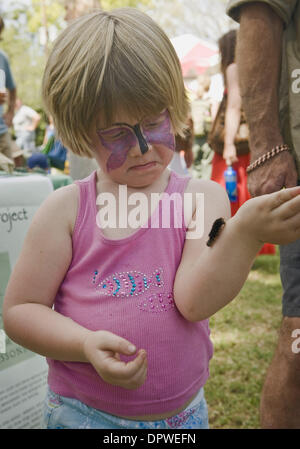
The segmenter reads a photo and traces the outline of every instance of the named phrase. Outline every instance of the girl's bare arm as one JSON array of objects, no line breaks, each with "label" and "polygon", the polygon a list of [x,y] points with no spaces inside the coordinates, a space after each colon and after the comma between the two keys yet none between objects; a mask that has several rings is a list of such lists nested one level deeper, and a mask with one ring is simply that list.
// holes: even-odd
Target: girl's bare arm
[{"label": "girl's bare arm", "polygon": [[[252,264],[262,244],[267,241],[278,244],[285,244],[300,237],[300,187],[285,190],[249,200],[242,206],[234,217],[229,220],[229,203],[224,189],[211,181],[200,181],[198,187],[204,194],[205,203],[204,214],[204,234],[196,239],[186,240],[181,261],[176,274],[174,285],[174,297],[177,307],[185,318],[190,321],[200,321],[209,317],[227,304],[236,297],[246,280]],[[223,217],[228,219],[227,223],[212,247],[207,247],[208,234],[215,219]]]},{"label": "girl's bare arm", "polygon": [[136,388],[144,382],[147,370],[146,351],[139,350],[137,356],[130,363],[124,363],[119,360],[118,354],[134,355],[137,351],[136,347],[130,348],[130,342],[112,333],[100,330],[95,332],[83,327],[71,319],[56,312],[52,308],[56,294],[66,274],[72,259],[72,233],[77,211],[77,186],[73,185],[56,191],[47,198],[35,215],[24,243],[21,253],[8,283],[3,306],[3,316],[5,331],[12,340],[29,349],[44,356],[58,360],[91,363],[102,378],[109,383],[121,386],[128,389]]},{"label": "girl's bare arm", "polygon": [[52,310],[53,303],[58,289],[67,271],[71,261],[72,253],[71,235],[76,213],[77,187],[73,185],[56,191],[47,198],[36,213],[26,236],[22,250],[10,278],[6,291],[3,307],[3,315],[5,331],[13,340],[35,352],[62,360],[84,361],[84,355],[82,349],[82,343],[88,331],[76,323]]}]

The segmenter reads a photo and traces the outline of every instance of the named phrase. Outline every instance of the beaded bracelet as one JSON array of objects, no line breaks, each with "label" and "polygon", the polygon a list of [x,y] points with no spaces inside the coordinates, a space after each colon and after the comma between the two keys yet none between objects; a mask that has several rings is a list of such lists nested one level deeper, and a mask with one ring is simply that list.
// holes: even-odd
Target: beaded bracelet
[{"label": "beaded bracelet", "polygon": [[279,145],[273,148],[268,152],[263,155],[257,159],[251,164],[247,167],[246,172],[249,173],[266,162],[266,161],[280,153],[284,151],[289,151],[290,149],[288,145],[284,144],[283,145]]}]

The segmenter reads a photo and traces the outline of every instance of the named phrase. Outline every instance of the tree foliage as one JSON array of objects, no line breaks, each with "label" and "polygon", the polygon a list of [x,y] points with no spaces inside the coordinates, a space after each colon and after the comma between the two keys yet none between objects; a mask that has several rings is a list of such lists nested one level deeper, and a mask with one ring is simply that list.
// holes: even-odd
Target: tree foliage
[{"label": "tree foliage", "polygon": [[[52,25],[59,29],[63,27],[64,7],[62,1],[52,0],[50,1],[44,0],[46,18],[48,27]],[[39,0],[31,0],[31,7],[27,11],[27,22],[28,30],[33,33],[37,33],[40,28],[44,26],[43,10],[42,6],[42,2]]]},{"label": "tree foliage", "polygon": [[[65,0],[31,0],[30,1],[19,0],[9,3],[4,2],[4,7],[0,0],[1,13],[5,22],[5,27],[0,44],[0,49],[6,52],[9,59],[12,71],[17,87],[17,93],[24,103],[30,106],[41,113],[43,112],[43,105],[41,95],[41,86],[42,78],[47,56],[45,49],[45,24],[48,32],[49,46],[61,30],[66,26],[65,17]],[[140,4],[146,5],[150,5],[153,0],[94,0],[102,8],[108,10],[114,8],[127,6],[136,7]],[[43,136],[43,132],[45,128],[45,115],[42,114],[43,118],[39,126],[38,133],[39,138],[37,143],[40,144]],[[79,3],[87,3],[87,0],[69,0],[69,4],[73,2],[75,5]],[[42,8],[44,3],[45,9]]]},{"label": "tree foliage", "polygon": [[40,92],[41,80],[45,62],[45,58],[43,53],[39,47],[35,45],[30,35],[26,35],[25,33],[20,34],[13,25],[5,28],[3,35],[3,39],[1,42],[0,47],[8,56],[13,76],[17,85],[18,96],[27,104],[35,108],[41,108],[42,105]]},{"label": "tree foliage", "polygon": [[[14,77],[16,81],[19,95],[23,102],[38,110],[42,109],[41,90],[41,82],[46,59],[45,44],[42,38],[45,25],[45,14],[49,38],[49,46],[59,32],[66,26],[65,17],[65,0],[25,0],[17,0],[10,2],[0,1],[1,10],[6,25],[0,47],[6,52],[9,57]],[[103,9],[108,10],[119,7],[129,6],[141,8],[157,21],[170,37],[185,33],[193,33],[216,41],[221,33],[234,25],[225,14],[225,8],[226,0],[108,0],[95,0]],[[69,4],[84,3],[88,0],[68,0]],[[44,13],[41,7],[45,4]]]},{"label": "tree foliage", "polygon": [[116,8],[125,7],[125,6],[132,7],[146,6],[148,7],[152,5],[153,4],[153,0],[101,0],[101,6],[104,10],[108,10]]},{"label": "tree foliage", "polygon": [[188,33],[216,42],[220,36],[231,28],[238,25],[226,15],[225,11],[227,0],[155,0],[147,10],[148,14],[162,27],[169,37],[173,37]]}]

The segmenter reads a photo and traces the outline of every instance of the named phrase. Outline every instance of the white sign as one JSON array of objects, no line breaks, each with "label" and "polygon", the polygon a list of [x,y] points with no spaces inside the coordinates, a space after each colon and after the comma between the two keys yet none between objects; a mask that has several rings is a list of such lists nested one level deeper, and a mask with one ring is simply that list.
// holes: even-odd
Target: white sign
[{"label": "white sign", "polygon": [[48,178],[40,175],[32,175],[19,177],[9,176],[0,177],[0,429],[43,428],[43,403],[45,399],[48,367],[45,359],[15,343],[5,335],[2,318],[2,305],[6,287],[12,270],[17,260],[27,231],[34,214],[44,199],[50,194],[53,189],[51,182]]}]

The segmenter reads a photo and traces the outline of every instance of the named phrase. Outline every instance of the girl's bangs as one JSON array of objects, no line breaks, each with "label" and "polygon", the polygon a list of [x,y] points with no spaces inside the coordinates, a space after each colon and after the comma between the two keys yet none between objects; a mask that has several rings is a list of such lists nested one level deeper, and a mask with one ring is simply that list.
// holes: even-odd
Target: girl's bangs
[{"label": "girl's bangs", "polygon": [[115,61],[110,66],[110,60],[105,71],[99,97],[98,103],[100,114],[101,127],[109,127],[115,122],[115,118],[120,114],[130,117],[138,122],[145,117],[158,115],[164,109],[168,108],[170,101],[168,92],[163,89],[161,85],[154,80],[150,73],[149,78],[145,80],[145,75],[138,70],[134,70],[133,64],[128,63],[123,65],[118,60],[118,70],[114,69]]},{"label": "girl's bangs", "polygon": [[[136,120],[137,123],[146,117],[154,117],[160,113],[160,112],[168,107],[167,102],[163,101],[161,97],[157,98],[149,98],[142,97],[135,91],[131,95],[127,92],[122,91],[118,89],[114,91],[115,94],[103,95],[101,96],[99,104],[101,128],[106,128],[112,126],[117,120],[115,118],[121,114],[125,117]],[[104,87],[103,92],[107,91]]]}]

